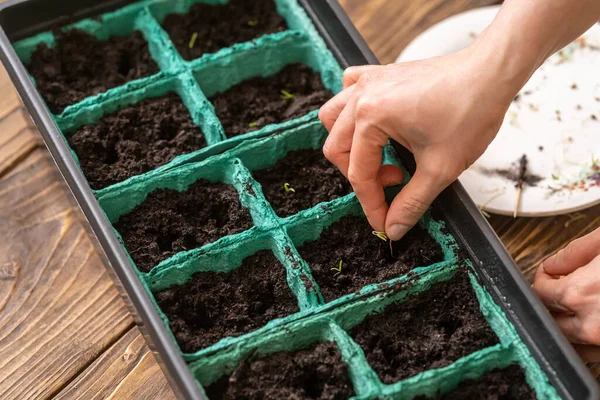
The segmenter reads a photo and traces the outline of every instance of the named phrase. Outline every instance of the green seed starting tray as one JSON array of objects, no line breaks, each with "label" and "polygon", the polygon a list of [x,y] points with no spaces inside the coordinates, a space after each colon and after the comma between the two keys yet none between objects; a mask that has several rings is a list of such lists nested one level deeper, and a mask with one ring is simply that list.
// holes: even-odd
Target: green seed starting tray
[{"label": "green seed starting tray", "polygon": [[[288,30],[270,34],[186,61],[179,55],[169,36],[161,26],[166,16],[172,13],[186,14],[196,1],[147,0],[135,3],[93,19],[84,19],[62,29],[78,28],[102,40],[115,36],[126,36],[137,30],[141,31],[161,72],[125,84],[66,107],[62,113],[52,116],[65,138],[82,126],[93,124],[102,117],[149,98],[158,97],[174,91],[186,106],[193,121],[205,133],[207,146],[195,152],[178,156],[165,165],[94,192],[109,221],[113,224],[143,202],[156,189],[173,189],[181,192],[200,179],[234,185],[242,205],[249,209],[254,226],[250,229],[168,258],[146,273],[136,270],[151,299],[156,292],[188,282],[194,273],[201,271],[226,272],[238,268],[244,259],[260,250],[269,249],[285,267],[287,284],[297,300],[299,312],[270,322],[260,329],[235,337],[224,337],[216,343],[193,353],[180,352],[200,386],[210,385],[250,355],[297,350],[322,341],[334,341],[346,364],[357,398],[410,398],[420,395],[432,396],[452,391],[461,381],[476,378],[491,370],[517,364],[523,368],[527,380],[539,399],[556,399],[558,395],[501,309],[478,280],[469,261],[461,258],[454,238],[447,232],[444,223],[427,214],[419,223],[443,249],[444,261],[430,265],[422,265],[407,274],[386,282],[380,282],[326,303],[307,265],[296,249],[304,243],[318,239],[327,227],[347,215],[363,216],[354,193],[316,206],[284,219],[276,215],[253,176],[253,171],[271,166],[291,151],[321,148],[327,134],[313,111],[300,118],[266,127],[228,139],[208,98],[250,78],[272,76],[291,63],[305,64],[320,74],[325,87],[335,93],[340,92],[342,70],[303,8],[294,0],[275,0],[277,11],[286,21]],[[369,364],[363,350],[347,332],[370,315],[384,311],[386,307],[428,290],[433,284],[451,279],[460,270],[467,270],[482,314],[499,339],[499,343],[468,355],[444,367],[426,371],[392,384],[383,384]],[[44,43],[52,48],[55,43],[54,33],[49,31],[14,43],[14,48],[25,66],[39,44]],[[400,164],[394,150],[390,147],[385,149],[384,163]],[[168,331],[170,321],[153,301]],[[204,3],[217,4],[227,1],[205,0]]]}]

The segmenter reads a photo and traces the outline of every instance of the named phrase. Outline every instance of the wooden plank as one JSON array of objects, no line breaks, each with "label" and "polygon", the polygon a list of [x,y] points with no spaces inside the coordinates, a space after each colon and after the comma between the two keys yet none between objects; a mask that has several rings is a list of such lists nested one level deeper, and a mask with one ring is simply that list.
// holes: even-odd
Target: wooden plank
[{"label": "wooden plank", "polygon": [[21,102],[15,89],[4,67],[0,65],[0,119],[13,110],[21,105]]},{"label": "wooden plank", "polygon": [[98,399],[175,399],[175,396],[144,340],[138,328],[134,327],[100,357],[63,390],[56,396],[56,400],[71,399],[93,400]]},{"label": "wooden plank", "polygon": [[497,0],[405,0],[401,1],[379,0],[340,0],[340,4],[344,7],[351,19],[370,46],[382,64],[392,63],[402,50],[421,32],[438,22],[452,15],[477,7],[497,3]]},{"label": "wooden plank", "polygon": [[41,140],[27,113],[24,109],[8,76],[4,68],[0,65],[0,177],[2,176],[36,148],[42,144]]},{"label": "wooden plank", "polygon": [[133,322],[83,227],[80,212],[68,195],[58,172],[45,151],[38,149],[0,180],[0,302],[0,399],[50,398],[133,326]]},{"label": "wooden plank", "polygon": [[16,107],[2,118],[0,118],[0,178],[4,175],[17,164],[35,149],[42,146],[41,138],[25,110],[21,107]]}]

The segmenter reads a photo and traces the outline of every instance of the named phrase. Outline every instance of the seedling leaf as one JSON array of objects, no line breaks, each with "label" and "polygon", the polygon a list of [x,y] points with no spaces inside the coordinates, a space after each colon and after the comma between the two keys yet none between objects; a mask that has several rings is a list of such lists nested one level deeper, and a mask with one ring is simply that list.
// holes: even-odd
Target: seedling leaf
[{"label": "seedling leaf", "polygon": [[342,272],[342,268],[343,262],[341,259],[338,264],[338,267],[334,268],[330,268],[332,269],[330,270],[337,271],[337,273],[333,275],[336,276]]},{"label": "seedling leaf", "polygon": [[188,46],[191,50],[194,46],[198,36],[198,33],[196,32],[195,31],[192,35],[188,45]]},{"label": "seedling leaf", "polygon": [[287,91],[286,90],[282,90],[280,91],[282,95],[281,97],[284,99],[291,99],[295,98],[295,96]]},{"label": "seedling leaf", "polygon": [[259,21],[257,20],[249,20],[247,23],[249,26],[254,27],[258,25],[259,23]]},{"label": "seedling leaf", "polygon": [[247,125],[252,128],[257,126],[257,122],[255,121],[251,122]]},{"label": "seedling leaf", "polygon": [[283,186],[286,192],[290,192],[294,193],[296,192],[294,188],[289,185],[291,184],[287,183],[286,184],[285,182]]},{"label": "seedling leaf", "polygon": [[371,233],[380,239],[384,241],[387,241],[388,239],[387,235],[384,233],[386,232],[372,231],[373,232]]}]

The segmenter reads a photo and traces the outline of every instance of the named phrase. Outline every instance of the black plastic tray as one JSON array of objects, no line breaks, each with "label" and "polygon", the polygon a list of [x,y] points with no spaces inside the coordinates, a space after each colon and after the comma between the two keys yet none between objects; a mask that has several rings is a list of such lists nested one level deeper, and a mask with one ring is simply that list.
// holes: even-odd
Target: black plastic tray
[{"label": "black plastic tray", "polygon": [[[96,15],[132,2],[124,0],[70,0],[12,0],[0,5],[0,57],[40,132],[58,167],[88,221],[100,254],[105,255],[114,272],[115,281],[174,390],[179,397],[191,399],[203,398],[200,391],[124,252],[91,190],[69,151],[42,100],[29,79],[27,72],[12,47],[11,42],[46,30],[66,17],[77,19]],[[600,399],[600,388],[521,275],[513,260],[458,181],[442,193],[433,205],[433,211],[442,215],[453,235],[470,256],[483,283],[503,309],[532,354],[561,396],[566,399]],[[341,8],[335,0],[299,0],[310,16],[342,67],[378,62]],[[414,159],[409,152],[396,145],[402,160],[409,169],[414,166]]]}]

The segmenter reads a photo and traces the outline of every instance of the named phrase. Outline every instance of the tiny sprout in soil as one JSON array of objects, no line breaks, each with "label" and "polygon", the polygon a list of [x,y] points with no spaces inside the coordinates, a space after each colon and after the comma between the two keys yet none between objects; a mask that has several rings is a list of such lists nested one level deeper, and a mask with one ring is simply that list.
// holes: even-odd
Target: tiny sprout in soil
[{"label": "tiny sprout in soil", "polygon": [[286,192],[290,192],[294,193],[296,192],[294,188],[289,185],[291,184],[287,183],[284,183],[283,187]]},{"label": "tiny sprout in soil", "polygon": [[257,20],[250,20],[247,22],[248,26],[254,27],[258,25],[259,23],[259,21]]},{"label": "tiny sprout in soil", "polygon": [[255,121],[251,122],[247,125],[252,128],[257,126],[257,122]]},{"label": "tiny sprout in soil", "polygon": [[371,233],[380,239],[384,241],[387,241],[388,239],[387,235],[384,232],[374,231]]},{"label": "tiny sprout in soil", "polygon": [[295,96],[287,91],[286,90],[282,90],[280,91],[282,95],[282,99],[294,99]]},{"label": "tiny sprout in soil", "polygon": [[192,35],[188,45],[188,46],[191,50],[193,48],[198,37],[198,33],[196,32],[195,31]]},{"label": "tiny sprout in soil", "polygon": [[337,271],[334,275],[335,276],[339,275],[342,271],[342,268],[343,262],[341,259],[338,264],[338,267],[334,268],[330,268],[332,269],[330,270]]}]

